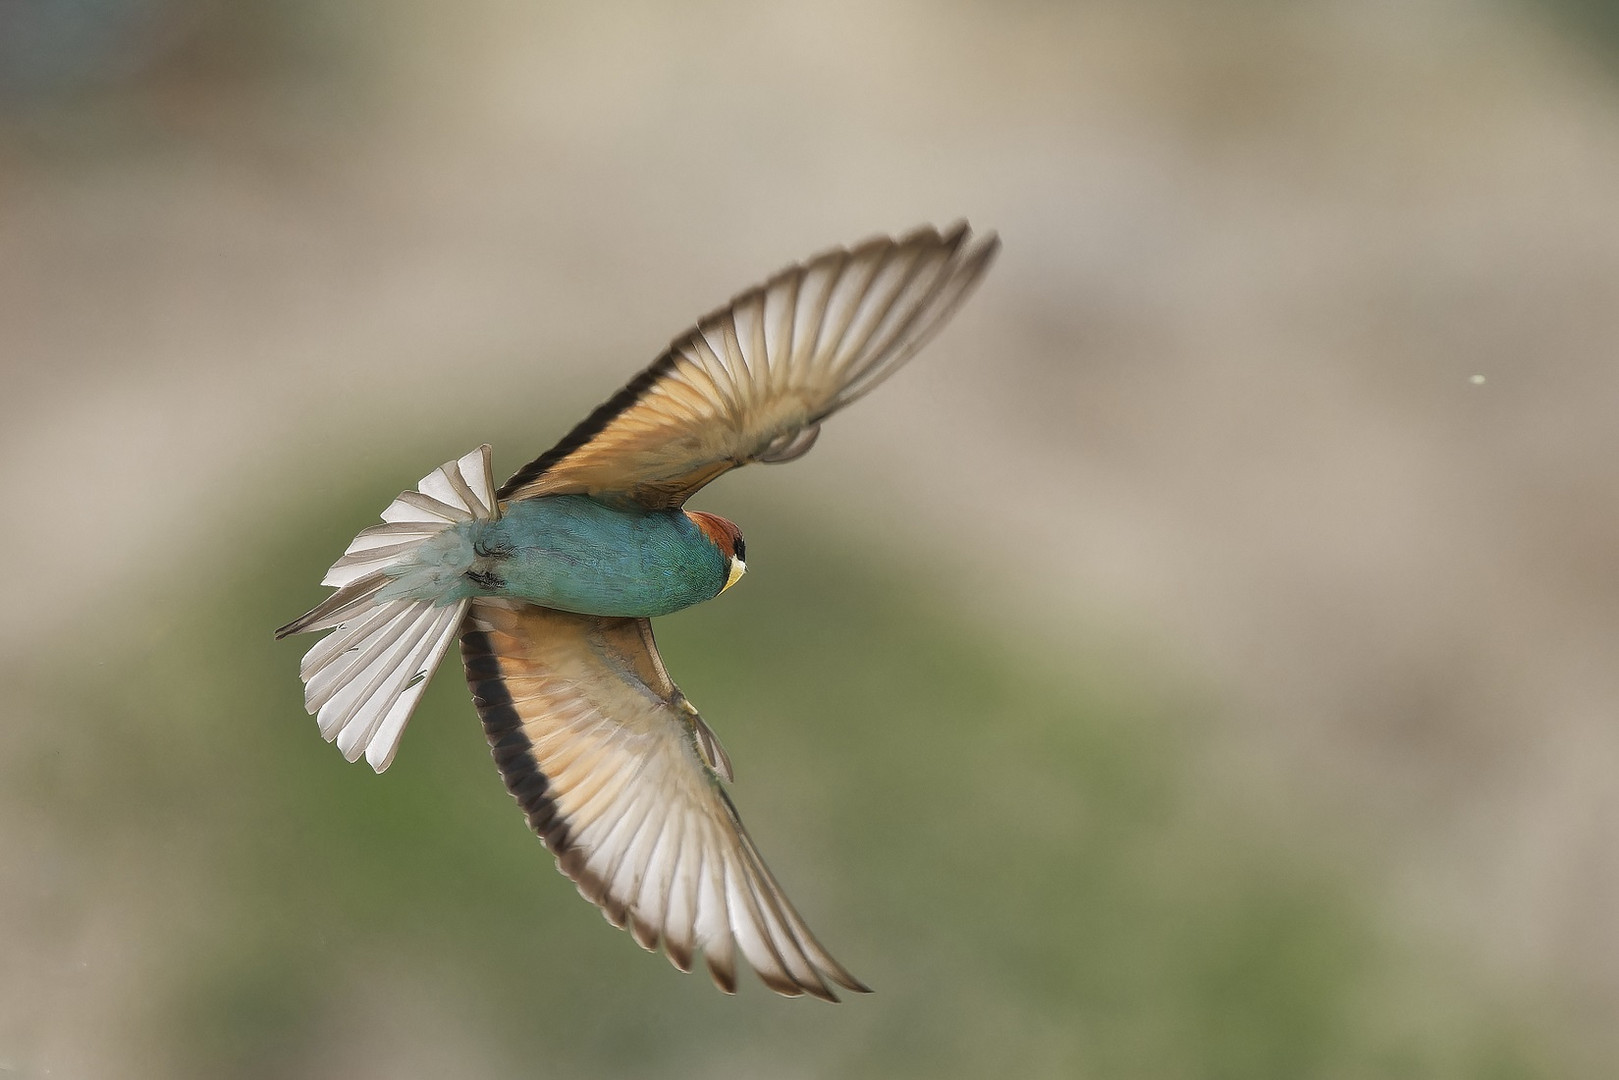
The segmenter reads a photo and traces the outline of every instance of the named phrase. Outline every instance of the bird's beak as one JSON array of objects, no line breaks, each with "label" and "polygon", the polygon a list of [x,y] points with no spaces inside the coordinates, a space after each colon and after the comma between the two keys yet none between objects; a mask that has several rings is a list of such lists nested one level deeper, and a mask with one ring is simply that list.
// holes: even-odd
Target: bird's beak
[{"label": "bird's beak", "polygon": [[746,564],[742,559],[732,557],[727,581],[720,591],[722,593],[738,582],[746,571]]}]

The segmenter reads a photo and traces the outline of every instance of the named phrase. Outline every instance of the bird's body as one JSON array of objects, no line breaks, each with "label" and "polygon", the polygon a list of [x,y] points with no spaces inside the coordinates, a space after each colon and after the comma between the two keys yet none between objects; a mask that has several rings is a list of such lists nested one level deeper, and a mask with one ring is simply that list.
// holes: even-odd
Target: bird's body
[{"label": "bird's body", "polygon": [[586,495],[558,495],[521,500],[511,504],[498,519],[461,521],[415,548],[408,559],[383,570],[393,580],[378,593],[378,600],[426,600],[441,605],[478,597],[520,600],[571,613],[621,617],[657,617],[712,599],[728,585],[732,559],[704,529],[700,520],[684,511],[611,506]]},{"label": "bird's body", "polygon": [[746,570],[741,530],[724,518],[683,508],[690,495],[735,466],[791,461],[811,449],[823,420],[872,389],[910,358],[953,312],[985,271],[999,246],[993,235],[973,244],[965,224],[943,233],[928,228],[827,252],[784,270],[706,317],[562,440],[495,489],[488,445],[437,468],[382,511],[383,523],[361,531],[322,581],[337,591],[276,634],[329,630],[302,659],[306,706],[347,757],[386,770],[429,676],[457,635],[473,700],[507,789],[578,889],[647,949],[662,948],[681,971],[701,952],[716,984],[731,993],[739,954],[778,993],[836,1000],[832,984],[863,993],[867,989],[819,945],[765,864],[724,789],[733,769],[712,730],[668,675],[654,644],[650,619],[714,598]]}]

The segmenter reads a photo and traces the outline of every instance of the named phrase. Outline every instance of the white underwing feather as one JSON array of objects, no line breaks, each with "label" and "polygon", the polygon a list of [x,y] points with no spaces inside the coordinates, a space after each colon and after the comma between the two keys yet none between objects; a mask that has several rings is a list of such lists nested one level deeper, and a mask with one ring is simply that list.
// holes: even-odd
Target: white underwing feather
[{"label": "white underwing feather", "polygon": [[697,490],[731,468],[753,461],[788,462],[809,449],[814,435],[799,436],[887,379],[937,331],[981,277],[999,247],[993,234],[975,239],[964,222],[943,231],[923,227],[898,238],[876,238],[848,249],[833,249],[782,271],[699,320],[611,403],[610,416],[593,415],[551,450],[518,473],[501,491],[511,500],[572,492],[632,501],[654,508],[680,507]]}]

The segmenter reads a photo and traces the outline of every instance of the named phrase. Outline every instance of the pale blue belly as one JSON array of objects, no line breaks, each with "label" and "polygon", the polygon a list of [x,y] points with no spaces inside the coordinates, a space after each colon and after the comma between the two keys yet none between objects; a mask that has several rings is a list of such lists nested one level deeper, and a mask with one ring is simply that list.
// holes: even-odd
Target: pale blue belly
[{"label": "pale blue belly", "polygon": [[552,496],[509,503],[498,521],[467,524],[475,558],[464,595],[490,595],[521,599],[569,612],[614,616],[652,617],[676,611],[715,597],[725,583],[727,570],[723,555],[682,511],[617,511],[585,496]]}]

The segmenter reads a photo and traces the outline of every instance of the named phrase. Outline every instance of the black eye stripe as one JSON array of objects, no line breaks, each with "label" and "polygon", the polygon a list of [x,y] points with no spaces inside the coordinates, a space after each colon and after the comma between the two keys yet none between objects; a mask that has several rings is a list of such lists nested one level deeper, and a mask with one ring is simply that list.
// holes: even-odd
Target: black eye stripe
[{"label": "black eye stripe", "polygon": [[745,542],[740,535],[736,538],[734,550],[735,558],[744,562],[746,561],[745,550]]}]

